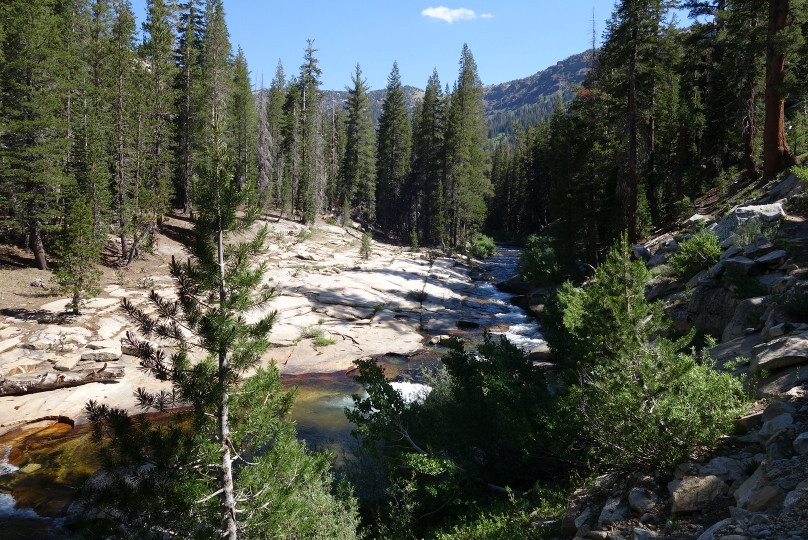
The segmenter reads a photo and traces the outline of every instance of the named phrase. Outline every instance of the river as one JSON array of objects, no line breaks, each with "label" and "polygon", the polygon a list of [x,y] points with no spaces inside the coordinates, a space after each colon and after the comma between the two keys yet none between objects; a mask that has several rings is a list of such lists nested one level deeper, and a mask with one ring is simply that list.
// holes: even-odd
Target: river
[{"label": "river", "polygon": [[[71,497],[72,492],[82,479],[99,467],[94,455],[87,426],[73,428],[67,424],[49,422],[31,425],[0,436],[0,529],[2,538],[12,540],[35,538],[59,540],[70,536],[63,526],[63,516]],[[332,450],[339,463],[354,441],[350,434],[352,426],[345,417],[343,408],[352,406],[351,394],[363,394],[363,388],[354,381],[351,374],[313,374],[284,377],[284,386],[297,386],[298,394],[291,417],[296,421],[299,438],[314,448]],[[494,256],[486,260],[484,266],[496,281],[476,281],[471,296],[488,299],[489,304],[497,304],[500,312],[491,316],[491,326],[508,329],[497,333],[505,335],[510,341],[527,350],[543,342],[537,322],[509,302],[511,295],[498,290],[493,283],[506,280],[514,275],[521,251],[515,248],[500,247]],[[378,359],[401,393],[413,395],[422,390],[423,372],[439,364],[444,348],[428,346],[423,352],[411,357],[385,357]],[[471,347],[481,339],[481,332],[463,332]],[[8,462],[20,463],[20,468]]]}]

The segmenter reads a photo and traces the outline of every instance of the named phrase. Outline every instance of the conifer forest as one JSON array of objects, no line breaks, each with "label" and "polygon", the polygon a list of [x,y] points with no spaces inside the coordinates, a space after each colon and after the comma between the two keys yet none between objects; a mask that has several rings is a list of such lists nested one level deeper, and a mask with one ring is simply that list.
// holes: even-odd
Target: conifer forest
[{"label": "conifer forest", "polygon": [[[808,159],[808,0],[617,0],[601,40],[583,53],[587,68],[583,80],[512,113],[486,112],[485,89],[470,47],[462,45],[456,73],[431,73],[414,105],[408,102],[399,66],[392,58],[380,114],[375,117],[361,64],[346,76],[344,102],[326,101],[315,38],[300,43],[300,67],[278,65],[271,78],[256,74],[225,23],[225,0],[148,0],[146,17],[138,21],[128,0],[3,0],[0,4],[0,243],[28,251],[37,270],[50,270],[73,315],[99,291],[100,267],[124,269],[150,251],[169,214],[194,223],[185,258],[169,263],[177,294],[168,299],[152,290],[146,305],[121,304],[133,327],[127,338],[144,371],[169,384],[172,390],[135,396],[144,410],[178,411],[175,421],[159,424],[94,401],[85,408],[107,473],[105,482],[88,483],[75,495],[87,510],[71,529],[76,538],[480,538],[561,538],[556,522],[574,488],[597,473],[647,473],[674,468],[695,447],[707,447],[728,431],[748,398],[740,381],[711,369],[692,347],[695,332],[670,332],[659,305],[642,294],[651,275],[631,247],[699,212],[697,201],[720,200],[740,185],[755,190]],[[372,258],[372,239],[449,256],[483,259],[496,251],[495,241],[525,248],[520,270],[527,283],[553,289],[540,320],[559,372],[546,376],[512,343],[487,334],[476,349],[450,339],[441,367],[427,377],[433,390],[426,402],[406,404],[373,360],[356,360],[355,376],[368,390],[346,412],[358,438],[354,457],[340,459],[300,444],[289,416],[295,392],[283,389],[277,369],[256,368],[269,346],[275,313],[256,319],[244,315],[268,303],[276,291],[262,286],[265,264],[257,262],[270,234],[264,224],[283,219],[309,227],[318,221],[362,230],[362,258]],[[700,404],[684,413],[681,403]],[[673,21],[673,11],[690,17]]]}]

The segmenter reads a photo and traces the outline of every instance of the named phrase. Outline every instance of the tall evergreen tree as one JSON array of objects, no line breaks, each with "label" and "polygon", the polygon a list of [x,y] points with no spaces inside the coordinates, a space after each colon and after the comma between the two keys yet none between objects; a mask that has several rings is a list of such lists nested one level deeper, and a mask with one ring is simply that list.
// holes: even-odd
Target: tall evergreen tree
[{"label": "tall evergreen tree", "polygon": [[272,140],[270,151],[272,158],[272,170],[268,173],[273,196],[272,200],[277,207],[282,209],[284,205],[284,192],[290,192],[289,188],[284,190],[284,178],[289,178],[284,175],[286,162],[284,149],[282,129],[284,122],[284,105],[286,100],[287,88],[286,76],[280,59],[270,86],[266,111],[268,132]]},{"label": "tall evergreen tree", "polygon": [[395,62],[388,78],[387,91],[382,106],[378,132],[376,162],[376,194],[377,220],[384,230],[400,238],[410,229],[408,199],[405,189],[411,166],[411,121],[407,110],[397,63]]},{"label": "tall evergreen tree", "polygon": [[141,57],[148,67],[144,91],[146,117],[144,122],[147,145],[147,156],[144,179],[146,188],[143,192],[142,201],[149,214],[148,227],[156,226],[162,223],[162,216],[169,206],[172,199],[172,179],[174,171],[173,134],[176,101],[174,87],[177,69],[174,60],[175,37],[171,17],[171,10],[164,0],[148,0],[148,16],[143,26],[144,39],[140,49]]},{"label": "tall evergreen tree", "polygon": [[461,246],[472,238],[484,221],[486,209],[486,197],[490,190],[490,184],[484,174],[484,146],[487,140],[487,128],[483,103],[483,93],[482,84],[477,73],[477,67],[469,47],[464,43],[460,61],[460,73],[451,96],[447,113],[446,140],[446,207],[448,211],[448,238],[451,246]]},{"label": "tall evergreen tree", "polygon": [[324,124],[321,107],[320,77],[322,73],[315,55],[314,40],[307,40],[307,45],[297,82],[300,94],[299,142],[298,185],[294,205],[303,222],[310,223],[314,221],[318,213],[322,212],[324,203],[327,172],[324,156],[325,144]]},{"label": "tall evergreen tree", "polygon": [[413,117],[412,152],[412,167],[407,192],[410,198],[411,223],[418,228],[419,237],[429,244],[443,244],[446,240],[446,217],[444,187],[445,158],[444,145],[445,117],[445,99],[437,72],[434,69],[432,74],[428,80],[422,102]]},{"label": "tall evergreen tree", "polygon": [[64,104],[68,62],[65,33],[71,30],[69,7],[61,2],[48,0],[33,3],[20,0],[0,4],[0,17],[4,25],[2,48],[4,60],[0,68],[0,113],[3,127],[0,133],[0,158],[3,163],[0,173],[4,202],[26,239],[26,243],[33,253],[37,267],[44,270],[48,268],[44,237],[62,213],[60,204],[61,194],[69,181],[65,171],[69,145]]},{"label": "tall evergreen tree", "polygon": [[348,93],[345,150],[339,174],[339,196],[344,211],[357,207],[360,218],[371,220],[375,218],[375,164],[374,160],[375,140],[366,80],[362,78],[362,72],[358,63],[351,78],[354,87],[345,86]]},{"label": "tall evergreen tree", "polygon": [[239,46],[233,64],[233,91],[230,102],[230,121],[229,125],[236,163],[236,178],[239,186],[244,186],[254,173],[255,167],[254,155],[255,147],[255,135],[257,127],[253,94],[246,58],[242,49]]},{"label": "tall evergreen tree", "polygon": [[191,184],[201,145],[203,144],[198,116],[201,112],[201,56],[204,31],[203,11],[200,0],[189,0],[180,6],[182,12],[179,19],[178,38],[178,45],[175,55],[178,71],[175,85],[177,102],[176,131],[176,140],[177,168],[175,186],[178,202],[184,213],[189,213],[191,209]]},{"label": "tall evergreen tree", "polygon": [[[202,39],[202,56],[200,90],[202,97],[201,111],[198,116],[202,145],[212,145],[216,131],[227,132],[228,118],[228,102],[231,91],[232,80],[231,69],[231,45],[229,41],[229,33],[226,25],[224,8],[221,0],[207,0],[204,19],[204,31]],[[225,141],[229,144],[233,141]]]}]

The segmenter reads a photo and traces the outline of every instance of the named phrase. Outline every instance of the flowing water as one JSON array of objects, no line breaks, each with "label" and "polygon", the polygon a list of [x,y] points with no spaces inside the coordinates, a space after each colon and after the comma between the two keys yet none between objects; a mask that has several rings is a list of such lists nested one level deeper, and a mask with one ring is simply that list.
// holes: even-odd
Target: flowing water
[{"label": "flowing water", "polygon": [[[75,488],[88,476],[100,467],[91,442],[88,426],[72,427],[64,423],[40,422],[0,436],[0,538],[6,540],[39,539],[60,540],[70,536],[63,527],[64,515]],[[284,377],[284,386],[298,386],[298,394],[291,417],[296,421],[299,438],[312,447],[333,451],[339,463],[344,453],[353,447],[354,441],[350,434],[352,426],[345,417],[344,409],[353,405],[352,394],[364,395],[363,387],[353,380],[353,374],[315,374]],[[543,342],[537,323],[517,307],[510,305],[510,294],[501,292],[490,282],[475,282],[472,296],[488,299],[488,326],[501,329],[498,333],[527,350]],[[407,400],[423,399],[430,389],[423,382],[424,371],[438,365],[443,349],[437,346],[411,358],[387,357],[378,359],[387,376]],[[518,249],[500,248],[495,256],[485,261],[485,265],[499,282],[514,276],[520,253]],[[461,333],[472,345],[481,339],[480,331]]]}]

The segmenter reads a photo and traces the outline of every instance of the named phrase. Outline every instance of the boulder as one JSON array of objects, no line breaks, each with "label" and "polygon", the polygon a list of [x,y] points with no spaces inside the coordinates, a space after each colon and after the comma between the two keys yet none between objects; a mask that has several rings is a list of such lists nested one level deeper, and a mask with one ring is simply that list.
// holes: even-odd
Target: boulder
[{"label": "boulder", "polygon": [[533,361],[546,362],[552,361],[552,353],[547,344],[545,343],[541,343],[529,351],[529,359]]},{"label": "boulder", "polygon": [[764,256],[776,250],[775,246],[767,239],[764,236],[762,239],[758,239],[745,247],[743,254],[744,256],[749,258],[754,259]]},{"label": "boulder", "polygon": [[735,272],[741,275],[747,275],[752,276],[762,273],[763,269],[756,261],[744,256],[734,256],[724,260],[723,264],[729,272]]},{"label": "boulder", "polygon": [[567,536],[574,535],[580,526],[576,524],[576,520],[588,509],[589,493],[583,489],[577,489],[568,500],[567,507],[561,522],[561,533]]},{"label": "boulder", "polygon": [[793,444],[794,451],[799,455],[803,456],[808,454],[808,432],[801,433],[794,439]]},{"label": "boulder", "polygon": [[521,275],[516,275],[505,281],[496,284],[496,288],[502,292],[518,295],[525,295],[530,293],[531,287],[529,283],[525,282]]},{"label": "boulder", "polygon": [[796,412],[794,407],[786,401],[774,401],[766,407],[762,414],[762,418],[763,422],[767,422],[783,414],[787,414],[794,415]]},{"label": "boulder", "polygon": [[777,370],[770,376],[759,382],[757,388],[757,396],[763,398],[779,398],[786,394],[794,388],[799,387],[808,381],[808,370],[805,366],[798,364]]},{"label": "boulder", "polygon": [[789,426],[793,423],[794,420],[791,414],[787,413],[783,413],[770,420],[763,423],[758,433],[758,441],[763,445],[776,433],[780,430]]},{"label": "boulder", "polygon": [[719,261],[722,261],[728,258],[734,257],[742,254],[742,250],[737,246],[733,244],[719,257]]},{"label": "boulder", "polygon": [[692,512],[701,509],[708,503],[727,494],[729,489],[726,483],[716,476],[711,475],[703,478],[699,477],[688,476],[684,477],[672,494],[672,503],[671,512],[674,514],[679,514]]},{"label": "boulder", "polygon": [[760,322],[758,317],[753,317],[757,312],[762,312],[765,307],[767,301],[767,297],[761,296],[762,297],[749,298],[742,300],[737,306],[729,323],[723,331],[721,340],[722,344],[745,335],[745,329],[751,327],[756,327]]},{"label": "boulder", "polygon": [[759,374],[763,369],[772,370],[802,363],[808,361],[808,335],[804,334],[783,337],[753,347],[750,362],[750,371],[754,374]]},{"label": "boulder", "polygon": [[634,244],[632,247],[635,257],[644,261],[645,262],[649,261],[651,257],[651,253],[644,245]]},{"label": "boulder", "polygon": [[787,198],[802,192],[802,182],[796,175],[792,174],[779,182],[773,185],[768,191],[760,200],[763,203],[770,203]]},{"label": "boulder", "polygon": [[81,360],[89,361],[104,362],[115,361],[120,359],[122,355],[121,343],[118,341],[109,340],[103,341],[91,342],[87,344],[81,355]]},{"label": "boulder", "polygon": [[602,510],[598,519],[598,525],[601,526],[608,525],[620,521],[629,515],[629,508],[621,501],[623,501],[621,497],[610,497],[606,502]]},{"label": "boulder", "polygon": [[776,268],[782,265],[788,256],[788,252],[784,250],[776,250],[757,258],[755,262],[763,265],[769,268]]},{"label": "boulder", "polygon": [[637,514],[644,514],[650,511],[658,502],[656,495],[651,490],[639,487],[633,487],[628,494],[628,503],[630,508]]},{"label": "boulder", "polygon": [[721,334],[732,318],[739,301],[732,292],[722,287],[700,286],[692,290],[692,295],[688,305],[689,319],[697,330],[717,335]]},{"label": "boulder", "polygon": [[658,534],[654,531],[649,530],[640,528],[634,528],[632,531],[632,536],[633,540],[651,540],[657,538]]},{"label": "boulder", "polygon": [[697,540],[717,540],[725,535],[722,534],[718,535],[717,533],[732,525],[736,523],[736,519],[728,518],[723,520],[716,523],[710,527],[699,536]]},{"label": "boulder", "polygon": [[738,460],[727,457],[717,457],[700,467],[699,472],[699,476],[704,477],[714,475],[724,481],[735,481],[745,476],[744,471],[744,465]]},{"label": "boulder", "polygon": [[738,507],[754,512],[767,512],[777,510],[783,502],[788,494],[797,484],[800,480],[805,478],[808,473],[805,469],[805,457],[794,460],[780,460],[773,462],[765,462],[760,465],[752,476],[743,483],[734,494]]},{"label": "boulder", "polygon": [[752,205],[741,207],[737,207],[727,216],[719,222],[708,227],[707,230],[713,231],[721,240],[728,238],[740,225],[752,219],[756,219],[765,223],[776,221],[783,217],[785,213],[782,207],[779,203],[762,205]]}]

